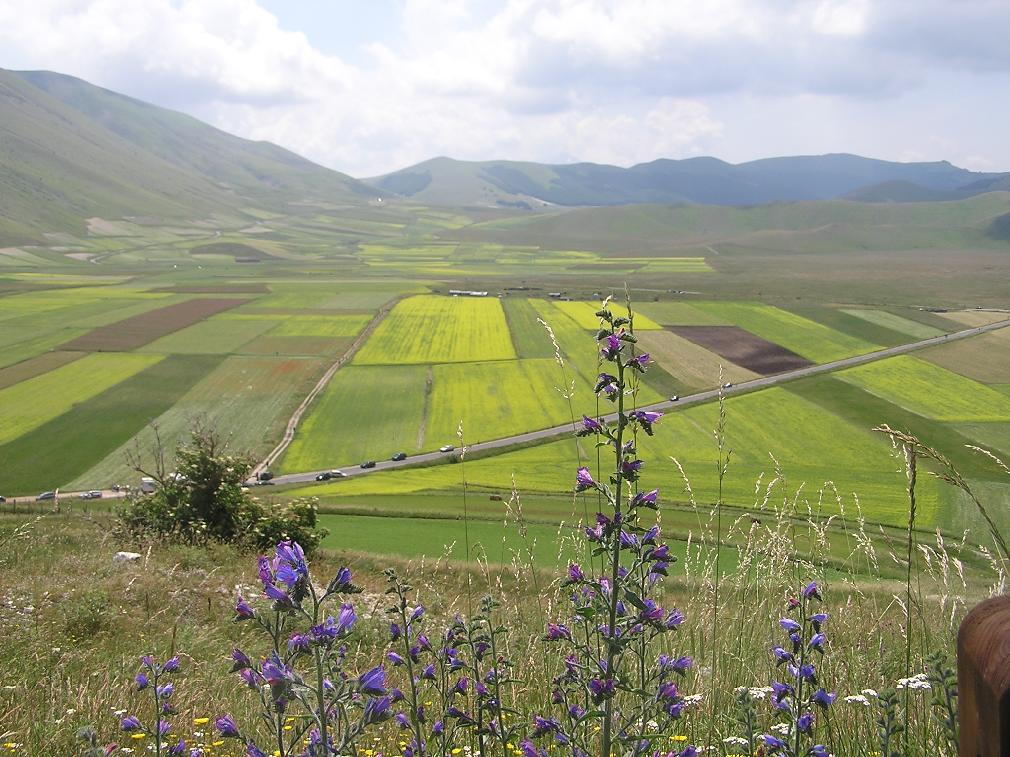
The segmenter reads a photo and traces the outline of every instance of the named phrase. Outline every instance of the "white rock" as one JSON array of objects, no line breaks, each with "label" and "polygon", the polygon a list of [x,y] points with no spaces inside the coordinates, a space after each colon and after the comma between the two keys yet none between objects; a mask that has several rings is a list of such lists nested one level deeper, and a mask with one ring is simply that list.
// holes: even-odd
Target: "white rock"
[{"label": "white rock", "polygon": [[130,563],[138,561],[141,558],[141,554],[132,552],[120,551],[113,556],[113,561],[116,563]]}]

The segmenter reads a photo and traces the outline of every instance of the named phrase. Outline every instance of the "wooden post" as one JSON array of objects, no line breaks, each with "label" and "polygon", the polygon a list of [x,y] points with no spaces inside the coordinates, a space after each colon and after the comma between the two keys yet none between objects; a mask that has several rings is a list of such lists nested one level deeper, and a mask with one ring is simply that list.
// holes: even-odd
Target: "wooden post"
[{"label": "wooden post", "polygon": [[1003,596],[987,600],[974,607],[963,620],[959,629],[957,650],[960,738],[959,757],[1010,757],[1010,597]]}]

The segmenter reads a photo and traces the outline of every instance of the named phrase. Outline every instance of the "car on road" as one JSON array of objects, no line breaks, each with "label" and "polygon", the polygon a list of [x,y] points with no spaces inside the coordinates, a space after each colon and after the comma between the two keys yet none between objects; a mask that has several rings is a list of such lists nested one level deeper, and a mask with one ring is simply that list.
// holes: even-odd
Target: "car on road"
[{"label": "car on road", "polygon": [[269,481],[274,478],[274,474],[270,470],[265,470],[260,472],[257,476],[257,480],[262,481]]},{"label": "car on road", "polygon": [[327,481],[329,480],[334,476],[328,471],[319,474],[315,476],[315,481]]},{"label": "car on road", "polygon": [[86,500],[95,499],[99,499],[103,497],[102,491],[98,490],[92,490],[83,492],[79,495],[81,499]]},{"label": "car on road", "polygon": [[5,503],[7,501],[5,496],[0,495],[0,504]]},{"label": "car on road", "polygon": [[256,486],[272,486],[276,484],[271,480],[267,480],[261,479],[256,482]]},{"label": "car on road", "polygon": [[729,382],[722,384],[722,388],[725,389],[731,388],[734,385],[730,382]]},{"label": "car on road", "polygon": [[674,402],[676,402],[680,400],[679,395],[673,395],[669,397],[669,401]]},{"label": "car on road", "polygon": [[40,494],[36,497],[36,501],[55,500],[56,496],[55,491],[45,491]]},{"label": "car on road", "polygon": [[401,451],[394,454],[391,458],[392,461],[404,461],[407,457],[406,453]]},{"label": "car on road", "polygon": [[364,469],[368,469],[376,467],[376,462],[371,460],[361,462],[360,468]]},{"label": "car on road", "polygon": [[439,448],[439,452],[446,453],[454,451],[456,447],[447,444]]},{"label": "car on road", "polygon": [[341,470],[337,469],[334,469],[330,471],[331,478],[343,478],[347,477],[347,474]]}]

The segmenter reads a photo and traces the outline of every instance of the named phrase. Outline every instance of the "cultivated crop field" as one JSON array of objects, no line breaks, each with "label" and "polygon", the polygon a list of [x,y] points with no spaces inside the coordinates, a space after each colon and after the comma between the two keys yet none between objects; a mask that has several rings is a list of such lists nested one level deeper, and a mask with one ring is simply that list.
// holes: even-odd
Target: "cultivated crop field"
[{"label": "cultivated crop field", "polygon": [[[150,449],[153,423],[169,448],[197,421],[218,428],[231,447],[261,458],[277,444],[292,413],[330,367],[340,365],[302,415],[292,441],[272,468],[279,474],[322,470],[435,450],[442,445],[496,439],[568,422],[611,409],[591,392],[601,368],[594,339],[600,296],[614,294],[613,310],[621,315],[626,284],[634,303],[638,350],[652,354],[653,364],[636,389],[639,406],[805,364],[820,363],[998,320],[1004,313],[953,308],[941,313],[907,306],[924,302],[943,307],[970,301],[964,292],[985,291],[990,274],[950,282],[950,298],[927,299],[923,288],[889,300],[869,280],[868,267],[904,266],[904,259],[879,250],[872,260],[821,247],[816,272],[795,250],[750,261],[737,246],[719,244],[718,256],[683,241],[656,209],[625,216],[624,243],[601,228],[588,235],[559,214],[546,214],[533,239],[527,217],[500,210],[485,214],[390,206],[366,212],[317,210],[305,216],[220,220],[223,242],[257,249],[256,262],[236,263],[234,256],[191,251],[214,242],[213,230],[120,224],[115,238],[96,229],[77,246],[97,263],[42,252],[45,268],[11,256],[0,279],[0,459],[20,464],[0,466],[0,494],[31,494],[50,488],[88,489],[137,478],[126,462],[127,452]],[[981,443],[999,451],[1010,445],[1010,329],[831,374],[727,399],[724,449],[733,451],[721,489],[724,502],[763,521],[778,506],[901,526],[906,506],[901,461],[873,426],[887,422],[937,445],[984,491],[1001,493],[999,476],[964,445]],[[313,495],[344,509],[367,497],[387,524],[410,534],[414,519],[398,512],[397,497],[429,498],[409,556],[420,556],[456,541],[464,480],[480,518],[501,519],[504,505],[486,496],[528,492],[538,540],[550,542],[558,524],[594,507],[569,498],[574,467],[595,465],[600,452],[585,442],[561,437],[518,449],[327,483],[275,488],[269,496]],[[637,440],[648,465],[643,480],[690,517],[719,498],[716,402],[670,410],[652,437]],[[975,526],[962,502],[930,477],[920,476],[920,525],[951,530]],[[991,255],[959,257],[966,272],[994,264]],[[488,291],[488,297],[446,297],[449,288]],[[925,269],[942,266],[940,252],[921,253]],[[356,521],[362,550],[370,547],[364,521]],[[501,532],[479,536],[501,545]]]},{"label": "cultivated crop field", "polygon": [[404,300],[397,304],[362,350],[355,357],[355,365],[387,365],[490,360],[508,360],[516,357],[501,304],[495,299],[481,298],[418,296]]}]

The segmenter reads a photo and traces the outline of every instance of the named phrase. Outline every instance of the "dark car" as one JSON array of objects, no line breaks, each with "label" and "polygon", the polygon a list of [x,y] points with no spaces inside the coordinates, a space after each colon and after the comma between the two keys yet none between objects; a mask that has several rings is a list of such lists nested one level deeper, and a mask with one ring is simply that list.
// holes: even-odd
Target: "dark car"
[{"label": "dark car", "polygon": [[274,474],[268,470],[264,470],[257,475],[257,479],[261,481],[269,481],[274,478]]},{"label": "dark car", "polygon": [[315,481],[327,481],[332,478],[332,474],[328,471],[319,474],[315,476]]},{"label": "dark car", "polygon": [[360,468],[364,469],[368,469],[376,467],[376,462],[370,460],[361,463]]},{"label": "dark car", "polygon": [[391,458],[392,461],[401,461],[406,459],[407,457],[406,453],[401,451],[394,454]]}]

